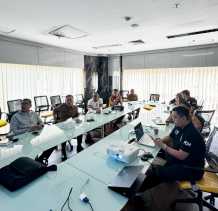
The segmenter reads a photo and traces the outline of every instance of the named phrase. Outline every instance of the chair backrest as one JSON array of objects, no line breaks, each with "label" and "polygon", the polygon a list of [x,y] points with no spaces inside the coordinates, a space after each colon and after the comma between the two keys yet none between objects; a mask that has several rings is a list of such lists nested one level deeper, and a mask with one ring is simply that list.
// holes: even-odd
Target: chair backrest
[{"label": "chair backrest", "polygon": [[127,99],[129,92],[128,90],[122,90],[121,89],[120,94],[123,99]]},{"label": "chair backrest", "polygon": [[35,96],[34,98],[35,106],[35,110],[36,112],[47,111],[49,110],[49,105],[47,96]]},{"label": "chair backrest", "polygon": [[75,102],[76,104],[80,104],[84,103],[84,99],[83,94],[76,94],[75,97]]},{"label": "chair backrest", "polygon": [[199,101],[198,99],[198,107],[203,107],[204,101],[204,99],[200,99]]},{"label": "chair backrest", "polygon": [[159,101],[160,97],[160,95],[158,94],[150,94],[150,99],[148,100],[152,101],[156,101],[154,102]]},{"label": "chair backrest", "polygon": [[50,100],[52,108],[54,108],[62,103],[61,98],[61,96],[59,95],[55,95],[57,96],[50,96]]},{"label": "chair backrest", "polygon": [[202,117],[205,121],[205,126],[211,125],[210,124],[211,120],[215,112],[215,110],[198,110],[197,109],[196,114]]},{"label": "chair backrest", "polygon": [[211,168],[215,168],[218,169],[218,127],[214,127],[214,128],[209,137],[206,143],[206,158],[208,163]]},{"label": "chair backrest", "polygon": [[7,101],[8,111],[9,113],[13,113],[21,110],[21,106],[22,100],[20,99],[15,99],[17,100],[13,100]]}]

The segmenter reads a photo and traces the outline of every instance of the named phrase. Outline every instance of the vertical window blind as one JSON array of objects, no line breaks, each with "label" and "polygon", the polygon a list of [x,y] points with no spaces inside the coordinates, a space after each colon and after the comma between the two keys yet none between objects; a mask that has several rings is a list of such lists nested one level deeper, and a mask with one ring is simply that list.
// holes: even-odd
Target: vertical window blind
[{"label": "vertical window blind", "polygon": [[12,64],[0,63],[0,79],[1,83],[0,88],[0,106],[3,111],[7,111],[7,101],[15,99],[29,98],[33,100],[34,96],[45,95],[49,97],[53,95],[59,95],[64,96],[68,94],[73,94],[71,95],[79,94],[84,92],[84,81],[83,70],[78,68],[71,68],[59,67],[31,65]]},{"label": "vertical window blind", "polygon": [[196,68],[174,68],[152,69],[124,69],[123,74],[123,89],[128,90],[134,88],[140,99],[149,99],[150,94],[154,93],[160,94],[161,100],[167,102],[171,99],[179,92],[185,89],[190,90],[192,96],[194,96],[199,102],[203,100],[205,109],[218,109],[218,99],[217,95],[218,91],[218,67],[198,67]]}]

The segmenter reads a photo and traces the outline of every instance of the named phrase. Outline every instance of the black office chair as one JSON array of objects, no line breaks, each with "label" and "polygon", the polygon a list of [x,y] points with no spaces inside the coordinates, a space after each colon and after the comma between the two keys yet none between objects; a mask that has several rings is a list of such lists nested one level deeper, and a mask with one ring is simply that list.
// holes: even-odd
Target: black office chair
[{"label": "black office chair", "polygon": [[158,102],[160,98],[160,95],[158,94],[150,94],[150,96],[149,100],[151,101]]},{"label": "black office chair", "polygon": [[82,108],[82,111],[85,112],[85,103],[84,99],[83,94],[76,94],[75,97],[75,103],[77,107]]},{"label": "black office chair", "polygon": [[17,100],[13,100],[7,101],[8,111],[8,121],[10,122],[11,119],[13,115],[17,112],[21,110],[21,106],[22,100],[20,99],[15,99]]},{"label": "black office chair", "polygon": [[52,110],[56,107],[62,103],[61,98],[61,96],[59,95],[55,95],[57,96],[50,96],[51,108]]},{"label": "black office chair", "polygon": [[120,92],[120,96],[121,95],[123,100],[126,101],[127,101],[128,96],[129,92],[128,90],[121,90]]},{"label": "black office chair", "polygon": [[39,113],[40,115],[40,112],[45,111],[49,111],[49,107],[50,107],[47,96],[43,95],[45,96],[36,96],[34,97],[35,107],[35,111]]},{"label": "black office chair", "polygon": [[215,110],[197,110],[196,113],[196,115],[201,116],[204,120],[204,125],[202,129],[201,133],[204,137],[208,137],[208,136],[210,133],[210,124],[213,116],[215,112]]},{"label": "black office chair", "polygon": [[[204,171],[204,174],[202,179],[198,181],[189,181],[179,182],[179,186],[181,190],[185,191],[186,193],[190,195],[190,197],[188,198],[181,198],[177,199],[172,203],[171,207],[174,211],[176,204],[181,203],[194,203],[198,205],[200,211],[203,211],[203,206],[209,208],[209,209],[214,211],[218,211],[218,210],[215,206],[215,200],[218,196],[218,175],[217,177],[218,169],[218,129],[216,126],[213,131],[210,135],[206,144],[206,159],[209,165],[209,168],[203,169],[191,167],[186,166],[188,167],[186,168],[191,168],[194,170]],[[203,196],[203,192],[209,193],[210,194],[204,197]]]}]

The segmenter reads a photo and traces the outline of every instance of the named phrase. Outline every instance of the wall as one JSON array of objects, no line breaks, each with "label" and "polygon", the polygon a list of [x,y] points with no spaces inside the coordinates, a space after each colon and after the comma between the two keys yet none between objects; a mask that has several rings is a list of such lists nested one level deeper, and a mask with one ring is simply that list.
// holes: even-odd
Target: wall
[{"label": "wall", "polygon": [[123,69],[134,69],[157,68],[165,68],[188,67],[199,67],[218,66],[218,45],[206,45],[208,46],[203,46],[191,47],[172,49],[155,51],[145,52],[133,54],[127,54],[123,55]]},{"label": "wall", "polygon": [[45,45],[37,43],[4,37],[5,36],[0,36],[0,63],[24,64],[36,65],[51,66],[58,66],[71,67],[84,68],[84,58],[83,53],[55,47]]}]

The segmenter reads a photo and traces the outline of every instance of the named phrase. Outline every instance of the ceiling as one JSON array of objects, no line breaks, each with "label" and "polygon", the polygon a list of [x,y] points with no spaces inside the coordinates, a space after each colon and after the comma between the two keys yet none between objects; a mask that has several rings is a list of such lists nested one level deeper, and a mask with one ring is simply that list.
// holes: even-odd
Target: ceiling
[{"label": "ceiling", "polygon": [[[197,45],[218,43],[218,32],[214,32],[171,39],[167,39],[165,36],[218,28],[218,0],[122,0],[52,0],[0,0],[0,34],[50,45],[96,54],[119,54],[142,51]],[[74,39],[59,38],[55,36],[48,34],[49,31],[66,24],[70,25],[87,33],[86,37]],[[144,44],[136,45],[128,42],[139,39],[144,41]],[[132,19],[127,21],[123,18],[129,15]],[[138,24],[138,27],[133,28],[130,24]],[[105,47],[108,45],[113,45],[110,47]],[[11,31],[11,33],[4,33]]]}]

